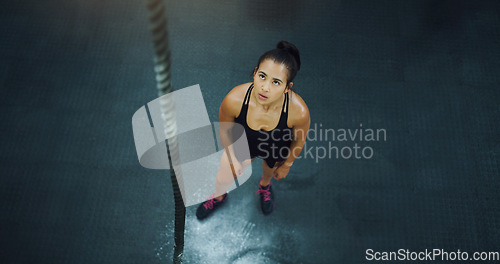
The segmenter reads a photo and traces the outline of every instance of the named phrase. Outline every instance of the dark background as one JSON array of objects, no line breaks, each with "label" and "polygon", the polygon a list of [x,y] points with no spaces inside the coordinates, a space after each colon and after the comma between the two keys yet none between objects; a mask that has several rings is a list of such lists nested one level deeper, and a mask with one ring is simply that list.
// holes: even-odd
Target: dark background
[{"label": "dark background", "polygon": [[[356,143],[374,148],[372,159],[303,159],[296,161],[286,180],[275,182],[276,208],[272,215],[262,216],[256,192],[260,175],[261,161],[253,162],[253,175],[247,183],[231,193],[227,204],[206,221],[200,222],[194,216],[195,206],[187,207],[184,263],[364,263],[367,249],[378,251],[441,249],[448,251],[500,251],[499,155],[500,1],[234,1],[228,0],[170,1],[166,1],[172,57],[172,76],[175,89],[200,84],[211,121],[217,121],[219,103],[232,87],[251,80],[250,75],[260,55],[283,39],[294,43],[302,53],[302,68],[295,80],[294,88],[308,104],[313,124],[331,129],[367,128],[387,130],[387,141]],[[156,97],[152,44],[145,1],[115,0],[54,0],[34,1],[3,1],[0,11],[0,98],[1,104],[0,263],[171,263],[173,242],[173,198],[169,172],[144,169],[138,162],[132,133],[131,118],[136,110]],[[315,149],[328,146],[328,142],[310,141],[307,145]],[[334,142],[334,146],[352,146],[355,142]]]}]

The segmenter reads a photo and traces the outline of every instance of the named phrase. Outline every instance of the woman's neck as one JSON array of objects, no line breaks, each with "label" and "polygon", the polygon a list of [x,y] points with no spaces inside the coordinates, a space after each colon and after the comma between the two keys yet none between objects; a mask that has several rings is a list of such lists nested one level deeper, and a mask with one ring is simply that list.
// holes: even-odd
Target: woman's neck
[{"label": "woman's neck", "polygon": [[284,98],[284,94],[282,94],[279,98],[272,102],[268,103],[262,103],[257,100],[256,101],[256,105],[259,110],[261,110],[266,113],[270,111],[271,110],[277,109],[279,108],[281,110]]}]

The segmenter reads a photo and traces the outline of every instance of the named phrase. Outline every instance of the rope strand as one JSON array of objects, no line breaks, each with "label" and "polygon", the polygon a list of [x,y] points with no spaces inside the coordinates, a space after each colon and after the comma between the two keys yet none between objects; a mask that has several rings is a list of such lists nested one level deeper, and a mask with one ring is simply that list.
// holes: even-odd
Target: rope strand
[{"label": "rope strand", "polygon": [[[178,143],[176,135],[177,129],[175,121],[175,106],[172,97],[165,97],[160,100],[160,107],[164,124],[164,130],[167,140],[167,148],[171,179],[173,189],[175,208],[174,233],[174,248],[173,263],[178,264],[182,263],[184,244],[185,216],[185,208],[179,186],[173,166],[173,164],[179,164],[179,160]],[[158,93],[160,97],[173,91],[170,72],[171,60],[167,29],[167,21],[165,17],[165,9],[163,0],[147,0],[147,6],[149,10],[150,30],[152,34],[155,56],[154,60]],[[181,175],[183,173],[178,170],[177,173]]]}]

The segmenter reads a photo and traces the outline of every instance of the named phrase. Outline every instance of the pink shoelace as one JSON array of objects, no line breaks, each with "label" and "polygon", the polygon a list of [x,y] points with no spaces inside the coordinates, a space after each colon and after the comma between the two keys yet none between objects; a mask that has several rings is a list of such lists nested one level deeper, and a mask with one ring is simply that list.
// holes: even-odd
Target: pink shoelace
[{"label": "pink shoelace", "polygon": [[264,189],[260,184],[259,186],[259,190],[255,193],[259,194],[262,194],[264,197],[264,201],[269,201],[271,200],[270,195],[271,195],[270,188],[270,183],[266,188],[268,189]]},{"label": "pink shoelace", "polygon": [[213,209],[213,207],[214,203],[221,202],[224,198],[223,199],[219,201],[215,199],[213,194],[211,195],[209,200],[202,205],[206,208],[204,209]]}]

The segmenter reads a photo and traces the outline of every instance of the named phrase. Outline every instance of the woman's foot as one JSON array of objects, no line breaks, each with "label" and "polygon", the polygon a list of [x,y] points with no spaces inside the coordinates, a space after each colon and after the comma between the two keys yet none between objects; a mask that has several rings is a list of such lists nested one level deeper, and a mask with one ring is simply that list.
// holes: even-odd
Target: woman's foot
[{"label": "woman's foot", "polygon": [[256,193],[260,194],[260,201],[262,212],[266,215],[270,214],[273,211],[274,207],[274,196],[271,184],[270,182],[267,186],[263,186],[259,183],[259,189]]},{"label": "woman's foot", "polygon": [[203,219],[207,217],[221,205],[227,200],[227,193],[225,193],[225,194],[218,197],[212,198],[207,201],[203,203],[197,208],[196,215],[199,220]]}]

